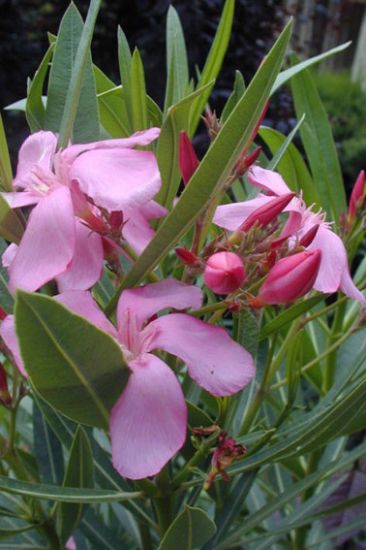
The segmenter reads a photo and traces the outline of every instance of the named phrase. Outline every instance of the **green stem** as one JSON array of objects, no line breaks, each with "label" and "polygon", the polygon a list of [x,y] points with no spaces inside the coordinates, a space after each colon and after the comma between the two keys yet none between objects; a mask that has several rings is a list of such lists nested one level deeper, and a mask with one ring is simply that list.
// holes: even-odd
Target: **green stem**
[{"label": "green stem", "polygon": [[163,536],[169,527],[173,520],[173,499],[172,488],[169,473],[169,465],[166,465],[156,479],[156,483],[159,489],[159,496],[153,498],[153,501],[157,516],[160,535]]},{"label": "green stem", "polygon": [[345,302],[343,302],[336,311],[331,330],[331,334],[328,340],[328,346],[327,344],[328,352],[332,347],[332,352],[328,353],[327,356],[324,372],[323,385],[323,392],[327,393],[331,387],[333,383],[336,364],[337,347],[333,349],[333,344],[337,341],[339,336],[342,332],[342,328],[343,324],[345,309]]},{"label": "green stem", "polygon": [[142,550],[153,550],[153,545],[152,543],[150,530],[148,525],[141,521],[137,524],[139,525],[140,536],[141,538]]},{"label": "green stem", "polygon": [[180,472],[176,475],[172,481],[172,485],[173,489],[177,489],[186,478],[190,476],[193,468],[197,466],[201,461],[209,452],[211,448],[214,444],[219,434],[219,431],[217,431],[204,440],[202,442],[196,452],[193,456],[185,465]]}]

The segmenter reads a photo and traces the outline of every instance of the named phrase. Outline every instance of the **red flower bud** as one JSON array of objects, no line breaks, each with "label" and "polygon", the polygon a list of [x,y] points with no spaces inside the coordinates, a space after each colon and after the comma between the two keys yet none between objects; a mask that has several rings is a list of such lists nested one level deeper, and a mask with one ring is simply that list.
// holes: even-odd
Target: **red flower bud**
[{"label": "red flower bud", "polygon": [[179,165],[183,180],[184,184],[187,185],[192,176],[198,167],[199,162],[192,144],[186,132],[182,131],[179,137]]},{"label": "red flower bud", "polygon": [[363,169],[359,174],[353,187],[350,199],[348,212],[349,216],[352,220],[356,217],[358,208],[362,204],[365,199],[365,172]]},{"label": "red flower bud", "polygon": [[238,230],[243,231],[247,231],[256,223],[260,226],[265,226],[275,219],[283,210],[289,203],[295,195],[295,193],[289,193],[285,195],[282,195],[271,200],[267,203],[253,211],[243,223]]},{"label": "red flower bud", "polygon": [[255,163],[259,156],[262,150],[262,148],[261,147],[257,147],[254,151],[247,155],[242,156],[237,163],[235,171],[238,178],[244,175],[250,167],[251,166]]},{"label": "red flower bud", "polygon": [[0,401],[6,406],[10,405],[12,401],[12,399],[9,393],[8,389],[7,378],[7,374],[1,362],[0,365]]},{"label": "red flower bud", "polygon": [[4,320],[7,316],[7,314],[4,309],[0,306],[0,320]]},{"label": "red flower bud", "polygon": [[303,236],[300,240],[299,244],[304,247],[306,247],[310,245],[314,239],[317,233],[319,228],[319,224],[315,224],[317,225],[312,226]]},{"label": "red flower bud", "polygon": [[179,247],[175,249],[175,252],[179,259],[185,264],[189,266],[196,264],[198,259],[196,255],[186,248]]},{"label": "red flower bud", "polygon": [[246,272],[241,259],[235,253],[229,252],[218,252],[210,257],[207,262],[204,272],[204,279],[206,286],[218,294],[228,294],[238,289],[244,281],[246,277]]},{"label": "red flower bud", "polygon": [[319,269],[321,258],[321,251],[317,249],[313,251],[304,251],[282,259],[277,262],[271,270],[266,280],[260,289],[258,297],[255,303],[258,308],[258,298],[262,305],[269,304],[286,304],[293,301],[307,293],[312,287],[316,279]]}]

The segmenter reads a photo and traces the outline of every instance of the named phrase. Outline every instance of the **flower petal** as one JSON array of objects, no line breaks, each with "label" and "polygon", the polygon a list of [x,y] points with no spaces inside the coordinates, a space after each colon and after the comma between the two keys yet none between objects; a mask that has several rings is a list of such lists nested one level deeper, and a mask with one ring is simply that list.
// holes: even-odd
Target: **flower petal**
[{"label": "flower petal", "polygon": [[76,232],[75,251],[71,262],[64,273],[57,277],[58,288],[61,293],[67,290],[86,290],[94,285],[98,281],[101,276],[103,264],[103,251],[102,238],[97,234],[93,232],[77,219],[75,228]]},{"label": "flower petal", "polygon": [[23,143],[19,151],[16,177],[14,178],[13,187],[26,187],[31,181],[31,171],[35,165],[41,166],[43,168],[49,170],[51,167],[52,159],[56,149],[57,139],[54,133],[47,131],[40,131],[29,136]]},{"label": "flower petal", "polygon": [[0,335],[8,349],[9,349],[13,356],[15,363],[23,377],[27,378],[28,376],[25,370],[23,361],[21,357],[18,339],[16,335],[15,326],[15,320],[13,315],[8,315],[1,324],[0,331]]},{"label": "flower petal", "polygon": [[311,250],[319,249],[322,255],[318,275],[314,284],[313,288],[321,292],[328,293],[332,293],[337,291],[341,283],[342,274],[348,269],[348,264],[347,255],[342,240],[325,225],[320,225],[316,235],[312,242],[306,249]]},{"label": "flower petal", "polygon": [[42,195],[33,193],[30,191],[22,191],[20,192],[13,192],[1,193],[2,196],[7,202],[11,208],[17,208],[31,205],[36,204],[42,199]]},{"label": "flower petal", "polygon": [[248,178],[251,184],[261,189],[265,190],[270,194],[279,196],[283,194],[287,194],[291,192],[291,190],[280,175],[280,174],[271,170],[264,169],[258,166],[252,166],[249,171]]},{"label": "flower petal", "polygon": [[99,149],[81,154],[70,167],[70,179],[77,181],[82,191],[94,200],[97,205],[105,208],[110,211],[117,211],[126,208],[133,208],[150,201],[159,190],[161,183],[160,174],[155,156],[152,152],[129,149],[116,149],[106,150]]},{"label": "flower petal", "polygon": [[183,446],[186,434],[187,418],[187,411],[183,394],[179,383],[175,376],[166,364],[156,357],[150,354],[143,354],[129,364],[132,372],[125,389],[111,411],[110,427],[113,465],[121,475],[131,479],[140,479],[157,474],[179,449]]},{"label": "flower petal", "polygon": [[97,305],[90,293],[91,292],[76,290],[70,290],[55,296],[54,299],[62,304],[73,312],[85,318],[86,320],[95,325],[100,329],[106,332],[116,339],[117,339],[117,331],[110,321],[106,317]]},{"label": "flower petal", "polygon": [[153,315],[166,308],[174,308],[179,310],[189,308],[199,308],[202,303],[202,293],[199,288],[191,285],[187,285],[171,278],[155,283],[132,289],[128,289],[123,292],[119,300],[117,310],[117,320],[119,326],[123,325],[128,318],[128,310],[133,311],[137,322],[137,328],[140,329],[145,321]]},{"label": "flower petal", "polygon": [[347,268],[343,271],[340,285],[339,290],[343,292],[347,296],[350,298],[359,301],[364,307],[366,304],[366,299],[362,292],[357,288],[352,279],[347,265]]},{"label": "flower petal", "polygon": [[266,204],[274,198],[259,194],[253,199],[242,202],[218,206],[214,215],[213,222],[217,225],[231,231],[237,230],[253,211],[254,212],[258,208]]},{"label": "flower petal", "polygon": [[26,230],[21,241],[16,255],[9,269],[10,278],[9,287],[13,290],[20,288],[30,291],[35,291],[44,284],[65,271],[73,256],[75,245],[75,222],[70,192],[66,187],[58,187],[42,199],[30,214]]},{"label": "flower petal", "polygon": [[230,395],[240,390],[252,380],[255,370],[252,356],[241,346],[230,338],[228,334],[223,328],[211,325],[186,314],[170,314],[151,321],[144,331],[156,334],[151,338],[148,351],[155,349],[162,349],[179,357],[186,363],[189,374],[196,383],[213,395],[218,396]]}]

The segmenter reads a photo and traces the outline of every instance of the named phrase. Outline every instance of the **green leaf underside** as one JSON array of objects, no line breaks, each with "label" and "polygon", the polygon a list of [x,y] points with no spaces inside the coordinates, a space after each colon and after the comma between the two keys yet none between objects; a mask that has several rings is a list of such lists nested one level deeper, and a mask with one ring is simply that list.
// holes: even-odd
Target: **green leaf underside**
[{"label": "green leaf underside", "polygon": [[108,425],[109,411],[123,390],[127,382],[129,371],[126,367],[121,350],[113,338],[52,299],[43,295],[18,292],[15,310],[17,332],[26,369],[34,386],[43,398],[61,412],[73,420],[84,424],[104,428]]},{"label": "green leaf underside", "polygon": [[183,550],[192,550],[198,548],[202,548],[203,544],[215,534],[216,529],[215,525],[205,512],[198,508],[186,506],[183,512],[179,514],[170,526],[159,546],[158,550]]}]

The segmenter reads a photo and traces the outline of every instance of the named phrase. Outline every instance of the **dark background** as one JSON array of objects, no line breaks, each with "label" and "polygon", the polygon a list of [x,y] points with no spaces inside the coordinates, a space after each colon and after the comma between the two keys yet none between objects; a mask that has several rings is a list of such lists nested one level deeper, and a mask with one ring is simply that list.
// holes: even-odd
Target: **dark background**
[{"label": "dark background", "polygon": [[[144,61],[148,93],[161,104],[165,87],[165,20],[169,5],[173,4],[180,16],[185,33],[191,72],[195,76],[195,65],[202,68],[218,24],[225,0],[130,0],[126,1],[104,0],[97,22],[93,46],[93,59],[114,81],[119,82],[117,55],[117,26],[121,25],[128,38],[131,48],[138,45]],[[59,23],[69,1],[48,2],[43,0],[0,0],[0,108],[26,96],[26,77],[32,77],[47,47],[47,32],[57,33]],[[221,75],[216,87],[212,101],[213,107],[220,108],[232,89],[235,69],[241,70],[247,82],[250,79],[287,19],[281,2],[270,0],[237,0],[234,28],[229,49]],[[29,131],[22,114],[2,111],[13,160],[18,147]],[[288,103],[285,95],[272,110],[277,121],[288,118]],[[88,0],[76,0],[76,4],[84,17],[88,6]]]}]

